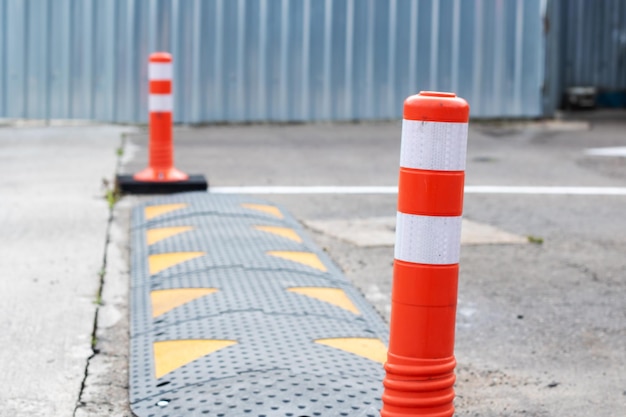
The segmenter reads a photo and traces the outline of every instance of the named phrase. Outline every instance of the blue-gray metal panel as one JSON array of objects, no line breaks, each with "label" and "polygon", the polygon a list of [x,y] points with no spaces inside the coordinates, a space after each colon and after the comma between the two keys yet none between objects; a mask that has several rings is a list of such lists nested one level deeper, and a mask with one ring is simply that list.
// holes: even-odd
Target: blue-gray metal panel
[{"label": "blue-gray metal panel", "polygon": [[[0,117],[53,118],[78,118],[120,122],[147,122],[147,56],[158,49],[172,52],[174,59],[175,121],[187,123],[259,121],[355,120],[400,118],[404,98],[421,90],[453,90],[470,102],[472,117],[531,117],[541,115],[544,49],[541,0],[149,0],[39,0],[19,1],[0,0]],[[625,8],[615,1],[602,2],[604,8],[596,13],[585,13],[582,0],[575,0],[569,9],[568,21],[581,20],[582,28],[611,20],[600,37],[607,44],[593,49],[594,42],[575,34],[597,56],[606,60],[618,60],[624,51],[611,46],[626,36],[613,29],[624,21]],[[602,71],[592,70],[599,65],[575,58],[570,74],[593,73],[593,80],[607,80],[613,84],[626,81],[625,73],[602,67]]]},{"label": "blue-gray metal panel", "polygon": [[[47,114],[49,118],[58,118],[69,112],[69,89],[65,86],[69,86],[71,74],[69,62],[70,58],[71,48],[63,48],[54,55],[49,57],[49,88],[47,100]],[[50,21],[59,23],[56,27],[49,31],[48,38],[50,45],[67,44],[70,42],[70,35],[72,27],[71,18],[71,4],[70,0],[61,0],[56,3],[56,7],[52,7],[49,11]]]},{"label": "blue-gray metal panel", "polygon": [[[96,46],[95,31],[95,25],[97,21],[95,17],[95,8],[93,2],[79,2],[75,4],[77,29],[73,40],[75,43],[74,50],[77,54],[73,63],[75,70],[75,80],[76,86],[74,99],[75,103],[73,107],[74,112],[67,116],[83,119],[89,119],[98,117],[94,114],[94,79],[93,75],[94,61],[94,51],[100,52]],[[38,117],[35,115],[28,115],[31,117]]]},{"label": "blue-gray metal panel", "polygon": [[[521,75],[519,79],[520,100],[519,101],[520,111],[538,106],[542,107],[541,103],[545,80],[545,53],[544,14],[542,8],[543,1],[538,0],[535,7],[526,7],[526,1],[523,7],[519,6],[522,10],[522,19],[518,13],[518,24],[522,26],[521,52]],[[550,115],[553,113],[544,109],[543,115]],[[542,111],[538,108],[537,116],[541,115]],[[522,3],[522,0],[518,0],[518,3]],[[540,40],[536,37],[538,33]]]},{"label": "blue-gray metal panel", "polygon": [[7,1],[5,8],[7,14],[6,18],[2,19],[6,24],[6,36],[5,47],[6,55],[3,60],[5,64],[2,69],[6,87],[5,92],[6,92],[5,117],[26,117],[25,102],[26,81],[25,70],[27,66],[26,58],[25,43],[28,18],[26,14],[26,4],[22,2],[17,2]]},{"label": "blue-gray metal panel", "polygon": [[[7,12],[7,0],[0,0],[0,68],[7,68],[7,28],[8,23],[7,20],[8,15]],[[0,115],[6,114],[7,91],[6,86],[6,77],[0,77]]]}]

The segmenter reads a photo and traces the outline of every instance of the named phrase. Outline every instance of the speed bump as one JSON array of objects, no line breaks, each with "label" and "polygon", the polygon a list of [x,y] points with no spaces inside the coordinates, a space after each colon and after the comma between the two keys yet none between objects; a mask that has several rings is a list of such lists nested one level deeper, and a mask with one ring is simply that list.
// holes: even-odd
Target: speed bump
[{"label": "speed bump", "polygon": [[379,315],[332,262],[310,239],[299,224],[286,210],[266,201],[251,197],[188,193],[158,198],[134,208],[131,226],[131,336],[129,391],[131,407],[136,416],[295,416],[378,416],[381,403],[383,368],[388,340],[388,327]]}]

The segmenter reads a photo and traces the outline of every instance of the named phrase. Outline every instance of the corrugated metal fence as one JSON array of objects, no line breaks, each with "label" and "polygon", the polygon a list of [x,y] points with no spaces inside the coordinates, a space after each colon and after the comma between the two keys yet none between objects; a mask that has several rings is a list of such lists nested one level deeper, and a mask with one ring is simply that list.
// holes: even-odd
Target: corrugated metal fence
[{"label": "corrugated metal fence", "polygon": [[470,101],[473,117],[530,117],[542,115],[543,45],[542,0],[85,0],[0,0],[0,118],[74,118],[121,122],[145,122],[147,118],[147,55],[158,50],[171,51],[175,61],[175,119],[179,122],[298,121],[384,119],[401,117],[402,100],[410,94],[427,89],[453,91]]}]

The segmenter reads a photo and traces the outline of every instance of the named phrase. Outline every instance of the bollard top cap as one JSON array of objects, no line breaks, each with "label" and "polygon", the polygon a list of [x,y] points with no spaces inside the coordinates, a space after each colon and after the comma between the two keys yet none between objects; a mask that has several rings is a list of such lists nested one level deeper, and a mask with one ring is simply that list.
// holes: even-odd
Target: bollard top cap
[{"label": "bollard top cap", "polygon": [[170,53],[164,52],[156,52],[149,55],[149,62],[167,63],[172,62],[172,57]]},{"label": "bollard top cap", "polygon": [[404,119],[411,120],[442,122],[448,122],[467,123],[469,118],[469,106],[467,102],[453,93],[445,92],[421,91],[419,94],[408,97],[404,103]]}]

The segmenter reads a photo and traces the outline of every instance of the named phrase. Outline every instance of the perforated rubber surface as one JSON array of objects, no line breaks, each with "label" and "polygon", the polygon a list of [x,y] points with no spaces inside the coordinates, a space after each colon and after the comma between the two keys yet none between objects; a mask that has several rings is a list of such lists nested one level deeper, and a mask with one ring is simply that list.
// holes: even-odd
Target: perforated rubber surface
[{"label": "perforated rubber surface", "polygon": [[135,208],[132,221],[130,399],[132,411],[139,416],[254,416],[259,417],[378,416],[381,403],[384,358],[389,328],[358,291],[354,289],[328,257],[312,243],[298,223],[282,209],[270,203],[249,197],[187,193],[159,198]]}]

